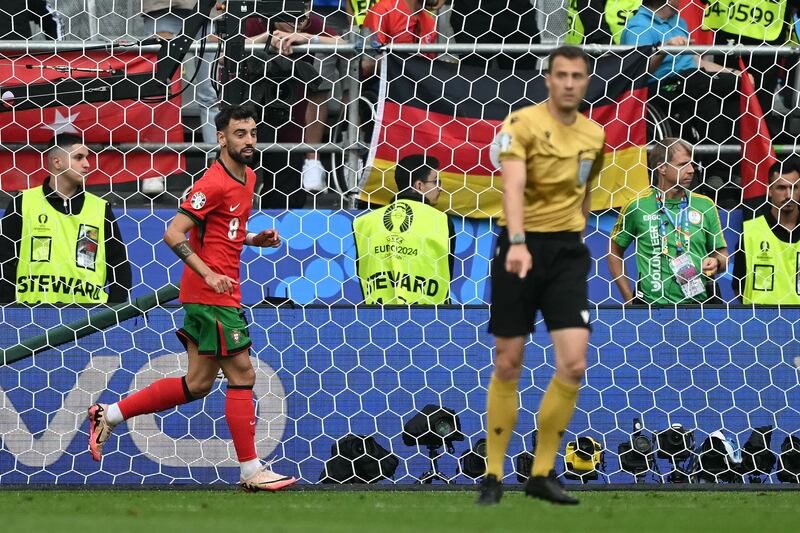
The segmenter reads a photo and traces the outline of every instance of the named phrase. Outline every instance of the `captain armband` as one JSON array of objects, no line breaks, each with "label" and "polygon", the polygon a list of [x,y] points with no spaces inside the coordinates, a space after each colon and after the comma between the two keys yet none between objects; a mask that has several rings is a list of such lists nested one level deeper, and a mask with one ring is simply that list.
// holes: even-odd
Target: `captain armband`
[{"label": "captain armband", "polygon": [[190,245],[189,240],[185,240],[180,242],[171,248],[174,252],[182,261],[186,261],[188,257],[194,254],[194,252]]}]

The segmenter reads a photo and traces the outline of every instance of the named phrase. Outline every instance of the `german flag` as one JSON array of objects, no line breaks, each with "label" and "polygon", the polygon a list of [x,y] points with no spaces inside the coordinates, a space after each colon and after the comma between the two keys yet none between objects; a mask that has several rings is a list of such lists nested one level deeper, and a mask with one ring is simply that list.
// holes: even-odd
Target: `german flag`
[{"label": "german flag", "polygon": [[[368,160],[360,181],[360,200],[382,206],[391,202],[395,193],[394,170],[397,161],[408,155],[423,152],[440,160],[440,177],[445,194],[437,207],[450,212],[473,218],[496,217],[502,209],[501,177],[490,155],[492,143],[506,116],[513,110],[543,101],[548,97],[543,74],[536,70],[486,72],[471,67],[418,57],[402,58],[389,53],[382,61],[380,92],[375,127]],[[605,167],[600,176],[599,186],[592,192],[592,211],[622,206],[647,187],[645,102],[647,97],[646,67],[650,49],[635,49],[619,55],[607,54],[595,60],[590,85],[582,112],[604,127],[607,139]]]}]

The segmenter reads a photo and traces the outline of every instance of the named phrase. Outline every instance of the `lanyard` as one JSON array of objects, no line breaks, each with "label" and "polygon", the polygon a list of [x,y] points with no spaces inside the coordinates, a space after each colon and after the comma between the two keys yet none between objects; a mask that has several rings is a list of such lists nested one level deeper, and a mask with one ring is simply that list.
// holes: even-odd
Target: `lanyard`
[{"label": "lanyard", "polygon": [[675,228],[676,234],[675,245],[678,257],[684,252],[684,246],[688,253],[690,236],[688,215],[689,199],[690,192],[686,191],[683,197],[677,219],[673,219],[671,215],[666,208],[665,204],[662,199],[662,195],[661,191],[656,191],[656,200],[657,208],[661,215],[660,220],[662,255],[669,256],[668,240],[667,235],[667,221]]}]

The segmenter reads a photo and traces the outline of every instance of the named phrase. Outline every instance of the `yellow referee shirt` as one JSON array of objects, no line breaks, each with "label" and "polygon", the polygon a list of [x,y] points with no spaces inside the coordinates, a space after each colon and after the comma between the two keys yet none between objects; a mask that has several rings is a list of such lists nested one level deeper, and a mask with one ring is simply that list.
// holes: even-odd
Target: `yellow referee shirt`
[{"label": "yellow referee shirt", "polygon": [[[565,125],[552,116],[545,102],[517,110],[508,116],[497,139],[500,160],[524,160],[527,167],[527,180],[525,193],[524,224],[525,231],[542,232],[583,231],[586,223],[581,209],[587,185],[593,187],[603,166],[605,134],[601,126],[579,113],[573,125]],[[506,226],[505,217],[502,213],[498,224]]]}]

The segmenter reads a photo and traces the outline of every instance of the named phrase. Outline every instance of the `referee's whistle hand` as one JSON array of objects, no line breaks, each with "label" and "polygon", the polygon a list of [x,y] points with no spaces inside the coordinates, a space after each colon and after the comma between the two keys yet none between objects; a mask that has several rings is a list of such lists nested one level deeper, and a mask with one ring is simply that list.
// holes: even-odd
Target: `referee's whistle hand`
[{"label": "referee's whistle hand", "polygon": [[524,279],[529,271],[532,267],[532,257],[526,246],[520,245],[511,245],[506,256],[505,267],[507,272],[517,274],[519,278]]}]

